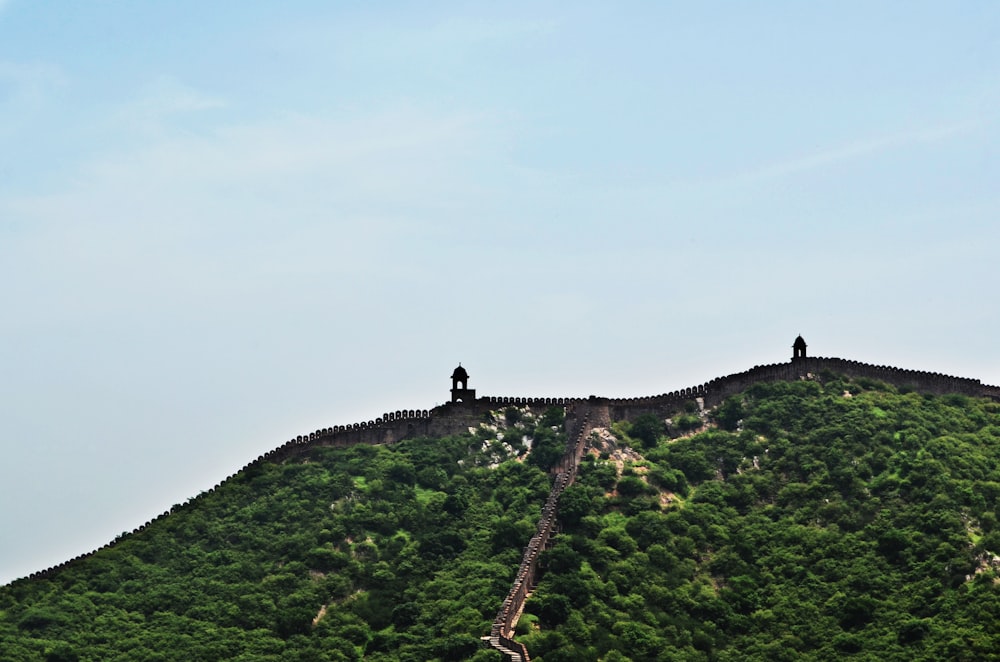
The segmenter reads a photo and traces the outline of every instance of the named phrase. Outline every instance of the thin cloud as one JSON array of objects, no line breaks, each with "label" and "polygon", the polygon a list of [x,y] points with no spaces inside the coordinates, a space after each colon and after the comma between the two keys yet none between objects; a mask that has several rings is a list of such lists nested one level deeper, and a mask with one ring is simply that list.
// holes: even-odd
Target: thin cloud
[{"label": "thin cloud", "polygon": [[[392,269],[394,251],[405,251],[418,226],[422,236],[457,225],[465,216],[459,211],[484,196],[477,173],[494,165],[499,129],[492,118],[461,114],[441,116],[410,109],[395,109],[373,114],[340,118],[291,116],[195,133],[169,130],[133,150],[116,150],[80,167],[64,190],[36,196],[0,197],[0,213],[20,227],[17,240],[0,247],[1,261],[35,273],[59,273],[71,289],[101,288],[118,273],[145,273],[180,300],[200,287],[185,275],[226,265],[250,283],[266,281],[275,262],[323,265],[330,269]],[[266,245],[272,258],[248,271],[243,263]]]},{"label": "thin cloud", "polygon": [[118,114],[120,119],[127,123],[140,128],[159,128],[163,122],[171,116],[184,113],[190,113],[223,108],[227,105],[223,99],[203,93],[173,78],[163,77],[150,83],[136,100],[122,109]]},{"label": "thin cloud", "polygon": [[[22,63],[10,61],[0,61],[0,83],[5,82],[11,85],[13,89],[12,98],[36,98],[42,95],[44,91],[65,83],[67,79],[60,69],[49,64],[37,63]],[[0,0],[1,4],[5,0]]]},{"label": "thin cloud", "polygon": [[731,179],[735,181],[754,181],[786,177],[847,161],[860,159],[868,156],[890,151],[913,145],[937,143],[971,131],[979,126],[979,122],[968,121],[856,141],[810,154],[772,163],[735,175]]},{"label": "thin cloud", "polygon": [[458,43],[500,42],[523,38],[544,36],[553,32],[557,27],[557,22],[550,20],[508,20],[460,18],[456,17],[442,21],[432,28],[431,33],[432,38]]}]

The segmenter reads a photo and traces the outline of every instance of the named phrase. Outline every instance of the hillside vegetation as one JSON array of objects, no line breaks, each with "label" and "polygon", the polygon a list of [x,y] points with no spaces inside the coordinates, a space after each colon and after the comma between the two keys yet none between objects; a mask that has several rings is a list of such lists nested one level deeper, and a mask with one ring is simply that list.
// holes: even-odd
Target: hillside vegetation
[{"label": "hillside vegetation", "polygon": [[[693,403],[667,423],[650,415],[597,430],[576,482],[562,495],[559,511],[562,530],[542,559],[545,571],[517,628],[535,662],[606,660],[1000,660],[1000,535],[996,507],[1000,491],[1000,404],[959,396],[931,397],[864,380],[850,381],[828,374],[820,380],[758,384],[709,413]],[[497,661],[500,654],[480,647],[532,534],[552,481],[545,470],[559,459],[565,442],[562,408],[541,412],[513,407],[495,414],[473,433],[438,439],[413,439],[388,447],[316,448],[296,459],[259,465],[121,542],[52,575],[0,588],[0,657],[5,660],[318,660]]]},{"label": "hillside vegetation", "polygon": [[581,478],[564,493],[560,510],[564,531],[542,562],[548,567],[519,626],[533,659],[554,662],[566,660],[979,660],[1000,659],[1000,535],[996,511],[1000,488],[1000,404],[958,396],[936,397],[900,393],[885,384],[848,382],[827,374],[825,382],[784,382],[756,385],[714,412],[718,428],[673,441],[662,438],[660,422],[643,417],[630,426],[612,426],[639,454],[621,454],[604,445],[610,461],[621,456],[621,476],[612,462],[592,458],[581,467]]},{"label": "hillside vegetation", "polygon": [[[473,434],[437,439],[413,439],[388,447],[316,448],[301,458],[281,464],[263,463],[118,543],[48,578],[24,581],[0,588],[0,658],[6,662],[26,660],[80,661],[229,660],[462,660],[477,657],[493,661],[497,656],[479,647],[521,559],[522,548],[532,534],[551,483],[541,464],[560,458],[564,444],[562,409],[555,409],[537,418],[516,411]],[[536,451],[526,462],[525,436]]]}]

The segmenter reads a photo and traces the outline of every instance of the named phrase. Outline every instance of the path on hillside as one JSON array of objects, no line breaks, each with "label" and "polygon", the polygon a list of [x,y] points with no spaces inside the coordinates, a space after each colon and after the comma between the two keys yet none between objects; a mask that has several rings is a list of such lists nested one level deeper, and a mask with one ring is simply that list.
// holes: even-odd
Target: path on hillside
[{"label": "path on hillside", "polygon": [[585,402],[567,407],[566,414],[567,444],[563,457],[551,470],[554,475],[553,485],[545,504],[535,533],[526,547],[517,574],[492,626],[490,635],[482,639],[502,654],[506,662],[531,662],[526,647],[513,640],[516,625],[523,611],[524,605],[538,579],[538,562],[540,555],[548,546],[556,526],[559,499],[564,490],[574,481],[580,461],[586,448],[586,441],[593,426],[590,408]]}]

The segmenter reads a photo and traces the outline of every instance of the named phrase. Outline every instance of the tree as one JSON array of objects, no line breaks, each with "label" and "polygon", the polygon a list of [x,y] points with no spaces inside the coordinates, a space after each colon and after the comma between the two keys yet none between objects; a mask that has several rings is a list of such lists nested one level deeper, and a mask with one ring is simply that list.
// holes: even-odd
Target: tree
[{"label": "tree", "polygon": [[643,447],[647,448],[651,448],[655,446],[665,431],[665,427],[663,421],[653,414],[642,414],[634,420],[629,430],[629,435],[637,440],[641,441]]}]

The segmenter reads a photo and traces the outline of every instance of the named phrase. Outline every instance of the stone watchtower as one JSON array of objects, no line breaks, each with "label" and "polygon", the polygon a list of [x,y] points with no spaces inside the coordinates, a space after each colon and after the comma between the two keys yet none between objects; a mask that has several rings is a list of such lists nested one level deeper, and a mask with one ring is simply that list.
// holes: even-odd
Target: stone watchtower
[{"label": "stone watchtower", "polygon": [[451,402],[470,402],[476,399],[476,391],[467,387],[469,376],[466,370],[460,364],[453,372],[452,377]]},{"label": "stone watchtower", "polygon": [[807,345],[800,334],[795,340],[792,347],[793,349],[793,355],[792,360],[802,359],[806,358],[806,351]]}]

